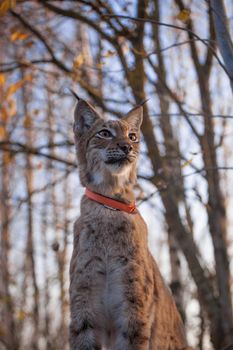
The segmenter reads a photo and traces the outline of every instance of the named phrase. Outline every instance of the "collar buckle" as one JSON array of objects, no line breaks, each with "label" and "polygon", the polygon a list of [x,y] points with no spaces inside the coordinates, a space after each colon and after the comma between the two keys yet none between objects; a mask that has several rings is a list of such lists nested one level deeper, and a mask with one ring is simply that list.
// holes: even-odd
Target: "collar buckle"
[{"label": "collar buckle", "polygon": [[104,207],[111,210],[115,211],[119,211],[119,209],[114,208],[107,205],[103,204]]}]

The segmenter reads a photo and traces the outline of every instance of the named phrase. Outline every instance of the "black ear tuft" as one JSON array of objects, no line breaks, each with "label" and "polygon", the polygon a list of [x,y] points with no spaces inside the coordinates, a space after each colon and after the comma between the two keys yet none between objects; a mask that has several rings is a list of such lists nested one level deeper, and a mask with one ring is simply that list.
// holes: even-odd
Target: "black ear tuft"
[{"label": "black ear tuft", "polygon": [[79,101],[81,100],[79,96],[77,95],[75,91],[70,88],[68,88],[68,89],[75,98]]},{"label": "black ear tuft", "polygon": [[80,99],[77,104],[75,108],[74,115],[74,132],[79,134],[80,135],[81,135],[89,129],[95,122],[101,118],[95,109],[87,102],[81,99]]}]

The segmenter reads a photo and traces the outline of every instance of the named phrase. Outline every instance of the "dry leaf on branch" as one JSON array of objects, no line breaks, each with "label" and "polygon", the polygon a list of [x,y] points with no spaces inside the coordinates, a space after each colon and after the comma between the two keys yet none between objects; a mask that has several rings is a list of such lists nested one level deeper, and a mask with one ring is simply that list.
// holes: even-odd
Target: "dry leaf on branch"
[{"label": "dry leaf on branch", "polygon": [[30,75],[26,76],[22,79],[18,81],[15,83],[14,83],[7,88],[6,95],[6,100],[8,100],[17,90],[21,88],[26,81],[32,81],[32,77],[33,76]]},{"label": "dry leaf on branch", "polygon": [[12,42],[18,41],[20,40],[22,41],[28,38],[29,36],[29,34],[20,32],[15,32],[11,34],[10,38]]},{"label": "dry leaf on branch", "polygon": [[183,9],[176,17],[176,18],[184,23],[187,23],[190,19],[191,11],[188,9]]},{"label": "dry leaf on branch", "polygon": [[0,85],[4,85],[6,81],[5,76],[2,72],[0,75]]},{"label": "dry leaf on branch", "polygon": [[2,0],[0,6],[0,16],[4,16],[8,10],[13,9],[16,5],[16,0]]},{"label": "dry leaf on branch", "polygon": [[103,54],[103,57],[106,58],[112,57],[116,55],[116,52],[111,50],[108,50],[107,52]]}]

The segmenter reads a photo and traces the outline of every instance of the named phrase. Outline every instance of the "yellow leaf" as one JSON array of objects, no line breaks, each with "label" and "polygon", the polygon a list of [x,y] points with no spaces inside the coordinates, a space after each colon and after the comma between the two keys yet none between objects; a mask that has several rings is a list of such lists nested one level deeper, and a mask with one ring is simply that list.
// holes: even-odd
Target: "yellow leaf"
[{"label": "yellow leaf", "polygon": [[105,62],[100,62],[102,63],[97,63],[96,66],[96,68],[101,69],[105,64]]},{"label": "yellow leaf", "polygon": [[14,100],[10,100],[9,103],[9,116],[11,117],[15,115],[17,110],[16,107],[16,101]]},{"label": "yellow leaf", "polygon": [[189,9],[184,9],[177,15],[177,19],[185,23],[186,23],[190,20],[190,16],[191,12]]},{"label": "yellow leaf", "polygon": [[13,95],[16,91],[22,87],[25,82],[26,81],[30,81],[32,80],[32,76],[31,75],[27,75],[29,76],[26,76],[21,80],[9,86],[6,92],[6,99],[9,99],[11,95]]},{"label": "yellow leaf", "polygon": [[7,165],[12,163],[13,159],[13,155],[9,152],[5,151],[3,154],[3,161],[4,165]]},{"label": "yellow leaf", "polygon": [[26,116],[23,123],[24,128],[30,128],[32,125],[32,121],[30,116]]},{"label": "yellow leaf", "polygon": [[108,50],[107,52],[103,54],[104,55],[102,56],[106,58],[111,57],[116,55],[116,52],[114,51]]},{"label": "yellow leaf", "polygon": [[6,123],[7,119],[8,119],[8,115],[6,107],[3,106],[0,111],[0,116],[1,116],[0,120],[5,123]]},{"label": "yellow leaf", "polygon": [[6,81],[5,76],[3,73],[1,74],[0,75],[0,85],[4,85],[5,81]]},{"label": "yellow leaf", "polygon": [[84,58],[83,53],[80,53],[74,60],[73,64],[73,68],[76,69],[80,68],[82,65],[84,61]]},{"label": "yellow leaf", "polygon": [[16,317],[19,321],[23,321],[27,316],[27,313],[23,310],[19,310],[16,315]]},{"label": "yellow leaf", "polygon": [[2,2],[1,0],[0,9],[0,16],[6,15],[5,14],[6,12],[11,9],[15,7],[16,5],[16,0],[3,0]]},{"label": "yellow leaf", "polygon": [[190,159],[186,161],[181,165],[181,169],[182,169],[191,164],[193,160],[193,157],[190,158]]},{"label": "yellow leaf", "polygon": [[6,99],[9,99],[11,95],[12,95],[20,88],[21,88],[24,82],[24,80],[21,80],[9,86],[6,92]]},{"label": "yellow leaf", "polygon": [[2,126],[0,126],[0,139],[4,139],[6,135],[6,129]]},{"label": "yellow leaf", "polygon": [[24,78],[24,81],[30,81],[30,83],[33,79],[33,77],[30,73],[28,76],[27,74]]},{"label": "yellow leaf", "polygon": [[19,40],[24,40],[28,38],[29,36],[29,34],[20,32],[15,31],[17,32],[14,32],[12,33],[10,38],[12,42]]}]

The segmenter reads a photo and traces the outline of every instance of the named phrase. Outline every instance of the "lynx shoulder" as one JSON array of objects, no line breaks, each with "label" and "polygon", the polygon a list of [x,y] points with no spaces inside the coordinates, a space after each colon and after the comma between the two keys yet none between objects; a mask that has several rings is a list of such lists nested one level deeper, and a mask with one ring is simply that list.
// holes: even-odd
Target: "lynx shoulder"
[{"label": "lynx shoulder", "polygon": [[70,295],[71,309],[70,346],[71,350],[105,349],[124,350],[188,350],[182,322],[170,293],[164,283],[157,266],[148,249],[146,224],[134,205],[134,195],[132,190],[136,180],[136,163],[139,155],[140,133],[140,128],[142,121],[142,106],[136,107],[120,120],[104,120],[90,104],[80,99],[76,106],[74,116],[74,132],[80,180],[86,191],[81,201],[81,214],[74,227],[74,245],[70,268]]}]

